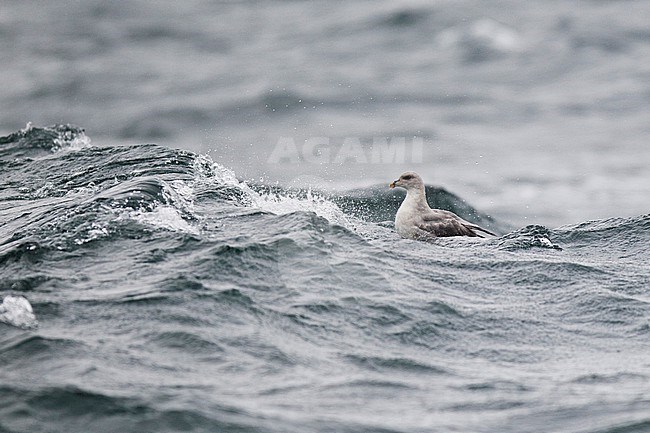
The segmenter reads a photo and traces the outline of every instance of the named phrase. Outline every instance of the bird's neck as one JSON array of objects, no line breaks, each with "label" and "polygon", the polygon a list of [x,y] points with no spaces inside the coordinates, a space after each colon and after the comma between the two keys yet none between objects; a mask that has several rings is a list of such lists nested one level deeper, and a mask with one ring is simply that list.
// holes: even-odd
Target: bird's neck
[{"label": "bird's neck", "polygon": [[426,198],[425,190],[418,188],[412,188],[407,190],[407,194],[405,200],[407,202],[412,206],[418,208],[429,208]]}]

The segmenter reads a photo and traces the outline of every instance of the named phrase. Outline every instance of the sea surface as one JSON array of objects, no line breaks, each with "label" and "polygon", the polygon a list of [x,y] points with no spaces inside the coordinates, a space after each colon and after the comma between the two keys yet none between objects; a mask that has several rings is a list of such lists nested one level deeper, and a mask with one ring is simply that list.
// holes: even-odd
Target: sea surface
[{"label": "sea surface", "polygon": [[[650,5],[646,0],[600,1],[437,0],[257,1],[171,0],[114,2],[98,1],[3,0],[0,10],[0,136],[15,132],[31,122],[35,125],[74,124],[84,127],[96,145],[152,143],[211,155],[214,160],[234,170],[240,178],[341,190],[389,182],[408,169],[418,171],[428,183],[450,189],[486,212],[518,225],[541,224],[552,227],[589,220],[647,213],[650,192]],[[373,162],[370,149],[376,139],[405,139],[407,150],[405,158],[387,156]],[[323,159],[311,158],[306,140],[322,138]],[[346,139],[357,141],[366,155],[345,153],[338,159]],[[275,153],[283,139],[294,140],[296,152]],[[423,142],[421,157],[412,157],[410,146],[414,137]]]},{"label": "sea surface", "polygon": [[432,244],[402,239],[393,231],[390,221],[402,196],[382,185],[336,195],[239,181],[235,173],[206,156],[156,145],[95,146],[80,128],[63,125],[48,128],[30,127],[0,139],[0,292],[5,296],[0,315],[0,431],[7,432],[235,432],[647,432],[650,428],[650,215],[601,219],[551,229],[534,224],[515,229],[477,210],[444,189],[428,187],[431,205],[451,210],[500,234],[494,238],[441,238]]},{"label": "sea surface", "polygon": [[[650,433],[650,4],[646,1],[385,0],[107,1],[3,0],[0,5],[0,422],[0,432],[276,432]],[[387,187],[405,169],[422,174],[431,206],[447,209],[498,234],[486,239],[442,238],[431,244],[401,239],[391,224],[404,193]]]}]

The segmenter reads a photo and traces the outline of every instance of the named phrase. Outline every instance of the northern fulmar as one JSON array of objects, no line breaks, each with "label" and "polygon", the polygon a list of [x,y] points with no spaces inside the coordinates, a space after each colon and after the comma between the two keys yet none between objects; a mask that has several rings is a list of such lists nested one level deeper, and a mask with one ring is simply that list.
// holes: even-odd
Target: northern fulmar
[{"label": "northern fulmar", "polygon": [[427,241],[437,237],[458,236],[483,237],[479,231],[496,237],[495,234],[481,227],[464,220],[452,212],[438,209],[431,209],[427,202],[424,182],[416,172],[404,172],[397,181],[389,183],[390,188],[400,187],[406,189],[407,195],[398,210],[395,219],[395,228],[398,234],[404,238]]}]

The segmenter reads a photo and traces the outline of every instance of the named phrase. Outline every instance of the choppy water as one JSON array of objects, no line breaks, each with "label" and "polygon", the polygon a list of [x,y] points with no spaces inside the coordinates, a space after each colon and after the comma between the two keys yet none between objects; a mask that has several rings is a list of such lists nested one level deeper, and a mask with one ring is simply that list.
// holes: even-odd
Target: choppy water
[{"label": "choppy water", "polygon": [[[496,239],[446,238],[430,244],[400,239],[387,222],[400,198],[383,186],[330,195],[238,181],[235,173],[207,157],[155,145],[94,147],[79,128],[27,128],[0,139],[0,288],[7,304],[0,312],[0,430],[11,432],[135,431],[384,432],[641,432],[650,430],[650,320],[649,271],[650,215],[592,221],[550,229],[538,225],[515,229],[472,208],[447,191],[429,188],[431,204],[445,207],[501,233]],[[24,314],[18,297],[26,298],[33,308],[34,320],[16,324],[6,310]]]},{"label": "choppy water", "polygon": [[[650,432],[650,215],[650,34],[648,1],[378,0],[314,1],[84,1],[4,0],[0,6],[0,307],[0,432],[250,431],[269,432]],[[431,205],[449,209],[500,234],[496,239],[443,239],[431,245],[399,239],[390,225],[402,195],[385,186],[407,168],[423,175]],[[375,153],[377,141],[405,140],[405,153]],[[309,140],[318,140],[320,153],[310,151]],[[341,158],[347,142],[356,146]]]},{"label": "choppy water", "polygon": [[[98,146],[149,142],[206,153],[247,179],[331,183],[336,187],[366,187],[396,176],[407,169],[416,170],[431,184],[444,185],[489,213],[520,225],[539,224],[553,226],[609,217],[632,216],[648,212],[647,202],[650,195],[650,30],[650,7],[646,0],[525,2],[508,0],[259,1],[83,1],[5,0],[0,8],[0,107],[0,134],[10,134],[31,121],[36,125],[73,124],[84,126]],[[424,142],[422,158],[362,163],[356,159],[333,163],[346,138],[354,138],[367,148],[375,137],[421,138]],[[323,137],[329,140],[330,163],[275,163],[272,155],[281,137],[290,137],[303,152],[306,138]]]}]

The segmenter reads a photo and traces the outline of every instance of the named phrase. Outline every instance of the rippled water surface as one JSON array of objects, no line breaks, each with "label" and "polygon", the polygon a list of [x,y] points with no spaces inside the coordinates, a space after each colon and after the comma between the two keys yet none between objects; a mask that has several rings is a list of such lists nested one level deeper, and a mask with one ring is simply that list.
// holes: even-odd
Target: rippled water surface
[{"label": "rippled water surface", "polygon": [[232,171],[207,157],[154,145],[94,147],[78,128],[62,126],[24,129],[0,140],[0,242],[1,290],[8,308],[21,312],[6,296],[27,298],[35,315],[33,323],[16,323],[0,309],[0,387],[0,427],[6,431],[395,431],[578,431],[642,432],[650,428],[650,312],[648,256],[650,217],[612,218],[551,229],[533,225],[515,229],[472,208],[447,191],[429,188],[430,201],[500,233],[495,239],[443,238],[432,244],[400,239],[385,220],[399,201],[396,192],[377,187],[332,195],[242,183]]},{"label": "rippled water surface", "polygon": [[[31,121],[34,125],[73,124],[84,126],[96,145],[152,143],[207,153],[243,178],[350,188],[388,182],[407,169],[418,171],[428,183],[446,186],[488,213],[519,225],[536,224],[555,226],[608,217],[632,216],[647,213],[650,190],[650,122],[650,8],[645,0],[568,2],[551,0],[538,4],[510,0],[376,1],[205,1],[55,2],[39,0],[6,0],[0,14],[1,89],[0,135],[12,133]],[[415,136],[423,142],[421,157],[412,158],[409,146],[404,159],[389,155],[373,163],[370,150],[375,139],[404,138],[408,147]],[[324,163],[310,161],[305,139],[326,138]],[[366,153],[337,160],[346,139],[357,140]],[[282,137],[293,140],[298,153],[275,154]]]},{"label": "rippled water surface", "polygon": [[[650,8],[646,0],[521,2],[509,0],[263,1],[83,1],[3,0],[0,11],[0,432],[504,432],[643,433],[650,431],[650,169]],[[430,244],[400,239],[391,225],[404,193],[386,187],[406,169],[422,174],[431,206],[448,209],[499,234],[490,239],[444,238]],[[398,145],[383,153],[381,143]]]}]

